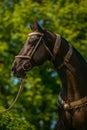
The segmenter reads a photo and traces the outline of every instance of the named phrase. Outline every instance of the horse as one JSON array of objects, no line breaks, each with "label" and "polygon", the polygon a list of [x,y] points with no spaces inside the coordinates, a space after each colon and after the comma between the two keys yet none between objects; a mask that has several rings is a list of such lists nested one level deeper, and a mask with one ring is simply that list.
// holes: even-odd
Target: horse
[{"label": "horse", "polygon": [[66,40],[60,35],[54,33],[42,28],[36,21],[34,24],[34,26],[31,26],[32,33],[28,34],[28,38],[27,38],[26,42],[21,50],[17,56],[16,55],[12,66],[12,71],[14,76],[23,78],[24,77],[25,77],[27,71],[31,70],[34,66],[38,66],[43,64],[47,60],[52,62],[54,65],[54,67],[58,73],[60,77],[60,79],[62,83],[62,88],[59,94],[58,103],[58,109],[59,117],[57,129],[60,130],[87,130],[87,64],[86,62],[80,53]]}]

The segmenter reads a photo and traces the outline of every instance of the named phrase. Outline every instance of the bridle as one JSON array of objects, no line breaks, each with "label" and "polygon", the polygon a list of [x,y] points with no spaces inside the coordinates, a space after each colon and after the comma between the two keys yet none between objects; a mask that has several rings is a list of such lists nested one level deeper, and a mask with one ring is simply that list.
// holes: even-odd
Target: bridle
[{"label": "bridle", "polygon": [[[51,57],[51,60],[55,59],[56,56],[59,51],[59,50],[61,43],[61,36],[58,34],[56,34],[56,39],[53,50],[53,55],[52,53],[45,43],[43,36],[45,35],[39,32],[34,32],[32,33],[31,33],[27,36],[38,35],[40,36],[40,38],[37,43],[36,45],[31,52],[30,55],[26,55],[22,56],[24,55],[19,55],[15,56],[15,58],[19,58],[28,59],[29,61],[30,67],[31,65],[31,60],[34,54],[39,46],[42,40],[44,42],[42,42],[45,48],[49,53]],[[61,69],[65,64],[68,68],[67,64],[70,65],[68,63],[70,58],[72,54],[72,47],[73,46],[69,45],[69,50],[66,55],[64,59],[64,63],[63,63],[59,66],[60,68]],[[2,112],[0,112],[0,114],[2,114],[10,110],[11,108],[12,110],[12,108],[16,102],[20,94],[23,87],[24,81],[24,79],[22,79],[22,81],[17,95],[14,101],[10,107]],[[26,69],[23,65],[23,69],[26,70]]]},{"label": "bridle", "polygon": [[41,41],[43,36],[43,34],[38,32],[38,33],[35,32],[33,33],[28,34],[28,36],[36,35],[40,35],[41,36],[35,47],[32,51],[32,53],[28,56],[29,55],[22,56],[24,55],[18,55],[14,57],[17,58],[23,58],[31,60],[31,59],[33,56]]},{"label": "bridle", "polygon": [[[45,43],[44,37],[43,39],[44,34],[39,32],[34,32],[27,35],[30,36],[28,37],[35,35],[39,35],[40,37],[40,38],[37,43],[36,45],[31,52],[30,55],[26,55],[22,56],[24,55],[19,55],[15,56],[15,58],[19,58],[28,59],[29,61],[28,66],[29,64],[30,69],[32,67],[31,60],[36,51],[39,46],[41,42],[41,40],[46,50],[47,52],[48,50],[48,54],[49,53],[51,57],[51,61],[53,61],[54,60],[56,56],[59,51],[59,50],[61,43],[61,36],[58,34],[56,34],[56,39],[53,50],[53,53],[52,53]],[[59,70],[60,69],[64,66],[67,66],[68,68],[67,63],[68,63],[73,51],[72,52],[72,47],[69,43],[69,49],[65,57],[64,56],[64,61],[60,66],[59,65],[57,69]],[[22,66],[23,70],[27,71],[28,69],[25,68],[25,66]],[[73,68],[72,69],[73,71]]]},{"label": "bridle", "polygon": [[[40,37],[40,38],[35,46],[31,51],[30,55],[26,55],[22,56],[24,55],[19,55],[15,56],[15,58],[19,58],[28,59],[29,61],[30,67],[31,65],[31,60],[36,51],[39,46],[41,42],[41,40],[45,48],[49,53],[51,57],[51,60],[54,60],[59,51],[59,50],[61,43],[61,36],[58,34],[56,34],[56,38],[53,50],[53,53],[52,53],[45,43],[45,41],[43,37],[45,35],[39,32],[34,32],[32,33],[31,33],[27,36],[39,35]],[[87,105],[87,97],[85,97],[77,101],[71,102],[70,104],[64,103],[66,102],[62,99],[60,93],[59,95],[58,104],[64,108],[64,110],[70,110],[79,108],[85,106],[83,105]],[[69,49],[66,55],[65,55],[63,63],[59,66],[58,67],[57,69],[59,70],[65,66],[72,72],[74,71],[74,69],[69,62],[70,59],[72,55],[73,51],[72,47],[69,43]],[[24,79],[23,79],[20,86],[18,93],[14,101],[10,107],[2,112],[0,112],[0,114],[4,113],[8,111],[13,107],[17,100],[20,94],[23,87]],[[23,65],[23,68],[26,72],[26,69]]]},{"label": "bridle", "polygon": [[[51,57],[52,58],[53,58],[53,54],[52,53],[45,43],[43,36],[45,35],[39,32],[34,32],[27,35],[30,36],[28,37],[35,35],[39,35],[40,37],[40,38],[37,43],[36,45],[31,52],[30,55],[26,55],[22,56],[24,55],[19,55],[15,56],[15,58],[19,58],[28,59],[29,60],[29,64],[30,68],[32,65],[31,64],[31,60],[34,54],[39,46],[42,40],[44,42],[42,42],[45,48],[49,53]],[[25,70],[28,70],[23,66],[22,68]],[[58,41],[58,38],[57,38],[55,43],[59,42]]]},{"label": "bridle", "polygon": [[[19,58],[28,59],[29,61],[29,65],[31,69],[31,62],[30,62],[33,56],[36,51],[36,50],[38,47],[42,39],[43,35],[43,34],[38,32],[38,33],[35,32],[33,33],[28,34],[28,36],[36,35],[40,35],[40,38],[33,50],[31,51],[30,55],[26,55],[22,56],[24,55],[19,55],[15,56],[15,58]],[[22,65],[23,70],[27,70],[24,65],[23,67]]]}]

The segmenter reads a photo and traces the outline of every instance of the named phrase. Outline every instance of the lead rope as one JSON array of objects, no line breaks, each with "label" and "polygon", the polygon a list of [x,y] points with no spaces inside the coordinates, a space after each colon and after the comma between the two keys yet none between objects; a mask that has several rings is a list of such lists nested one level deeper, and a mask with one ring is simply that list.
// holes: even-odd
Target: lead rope
[{"label": "lead rope", "polygon": [[12,106],[8,106],[10,107],[8,108],[1,112],[0,110],[0,115],[5,113],[12,109],[15,104],[17,101],[21,93],[24,83],[24,79],[22,79],[19,89],[19,90],[16,97],[11,105]]}]

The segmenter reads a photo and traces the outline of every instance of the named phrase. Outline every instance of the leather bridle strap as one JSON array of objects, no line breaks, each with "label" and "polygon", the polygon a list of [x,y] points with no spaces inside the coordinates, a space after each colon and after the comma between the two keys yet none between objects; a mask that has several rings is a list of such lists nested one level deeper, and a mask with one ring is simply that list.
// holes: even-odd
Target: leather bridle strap
[{"label": "leather bridle strap", "polygon": [[[43,38],[44,34],[43,34],[39,32],[34,32],[27,35],[29,36],[36,35],[40,35],[40,38],[36,45],[29,56],[28,55],[22,56],[24,55],[18,55],[14,57],[17,58],[22,58],[29,59],[29,62],[31,60],[40,43],[42,39],[43,41],[43,43],[45,48],[49,53],[51,57],[51,61],[55,60],[55,58],[57,54],[59,51],[59,50],[61,43],[61,36],[58,34],[56,34],[56,39],[53,50],[53,55],[52,53],[45,43],[44,39]],[[64,66],[68,67],[66,68],[71,68],[72,71],[74,71],[74,70],[70,64],[69,65],[69,60],[71,56],[73,51],[72,52],[72,47],[69,43],[69,50],[64,58],[64,62],[59,66],[56,68],[59,70]]]},{"label": "leather bridle strap", "polygon": [[35,52],[40,43],[42,39],[43,35],[42,33],[33,33],[29,34],[29,36],[39,34],[37,35],[41,35],[41,36],[35,47],[32,52],[31,55],[27,56],[26,54],[26,56],[20,55],[15,56],[15,58],[23,58],[31,60],[31,59]]},{"label": "leather bridle strap", "polygon": [[67,44],[69,45],[69,49],[66,55],[65,55],[63,63],[59,66],[56,68],[60,70],[64,65],[66,66],[69,62],[71,56],[73,52],[71,44]]},{"label": "leather bridle strap", "polygon": [[57,101],[58,105],[58,106],[63,107],[64,110],[69,111],[67,110],[77,109],[82,107],[87,106],[87,96],[83,97],[84,98],[79,99],[76,101],[71,102],[67,103],[63,100],[60,94],[59,93],[58,99],[58,103]]},{"label": "leather bridle strap", "polygon": [[59,70],[63,68],[65,65],[71,72],[75,72],[75,70],[69,62],[70,59],[72,55],[73,51],[71,44],[67,44],[69,45],[69,49],[66,55],[65,56],[62,64],[59,65],[61,66],[59,66],[55,69]]},{"label": "leather bridle strap", "polygon": [[58,53],[60,48],[61,42],[61,36],[58,34],[56,34],[56,39],[53,50],[53,60],[55,60],[56,56]]},{"label": "leather bridle strap", "polygon": [[[34,32],[29,34],[27,35],[29,36],[36,35],[40,35],[41,36],[39,40],[36,45],[32,51],[32,53],[28,56],[29,55],[22,56],[24,55],[18,55],[14,57],[17,58],[23,58],[31,60],[31,59],[39,45],[42,39],[43,41],[43,43],[45,48],[49,53],[51,57],[52,60],[58,51],[59,50],[61,41],[60,42],[60,38],[61,40],[60,35],[56,34],[57,38],[56,39],[54,48],[53,53],[52,55],[52,53],[48,47],[46,45],[43,39],[43,35],[45,35],[39,32]],[[58,48],[56,45],[59,43]],[[57,48],[56,49],[56,47],[57,47]]]}]

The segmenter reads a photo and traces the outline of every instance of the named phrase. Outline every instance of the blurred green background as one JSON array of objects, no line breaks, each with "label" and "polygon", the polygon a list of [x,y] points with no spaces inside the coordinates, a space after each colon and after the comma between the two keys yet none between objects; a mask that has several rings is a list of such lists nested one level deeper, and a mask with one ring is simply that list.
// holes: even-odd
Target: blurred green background
[{"label": "blurred green background", "polygon": [[[4,110],[6,108],[11,104],[15,97],[19,88],[20,80],[12,76],[11,75],[11,66],[15,56],[15,54],[16,56],[26,40],[27,36],[31,31],[29,27],[33,22],[35,20],[37,20],[40,25],[48,30],[59,34],[70,42],[83,56],[87,61],[87,1],[85,0],[0,0],[0,111]],[[50,63],[46,62],[46,63],[38,68],[38,67],[33,68],[30,72],[28,72],[26,80],[23,91],[18,101],[13,109],[9,112],[3,115],[0,115],[0,130],[56,130],[56,126],[58,117],[57,107],[57,97],[61,87],[61,82],[57,73],[53,70],[53,66],[50,66]]]}]

